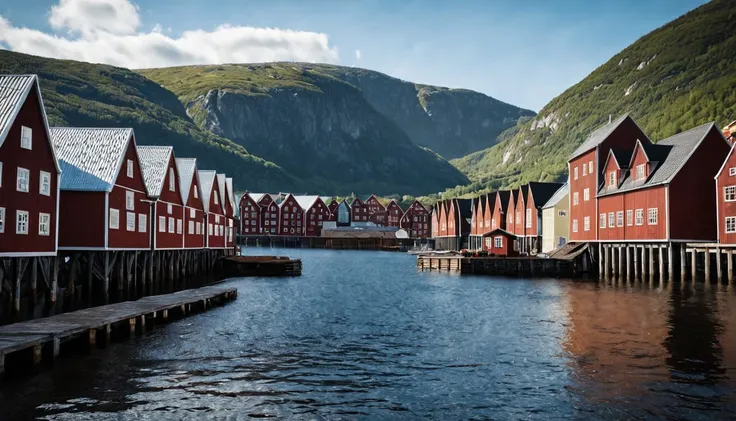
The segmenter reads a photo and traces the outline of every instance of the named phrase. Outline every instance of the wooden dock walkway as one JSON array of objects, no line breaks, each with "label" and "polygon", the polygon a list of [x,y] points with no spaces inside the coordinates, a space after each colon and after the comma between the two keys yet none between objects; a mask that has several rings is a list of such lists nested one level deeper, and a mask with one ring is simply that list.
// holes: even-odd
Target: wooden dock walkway
[{"label": "wooden dock walkway", "polygon": [[460,255],[417,255],[417,270],[456,272],[463,274],[478,274],[508,276],[545,277],[575,277],[581,275],[583,264],[579,266],[575,260],[528,257],[464,257]]},{"label": "wooden dock walkway", "polygon": [[215,304],[223,304],[236,298],[237,292],[236,288],[218,285],[181,291],[170,294],[145,297],[135,301],[129,301],[106,305],[8,325],[0,326],[0,373],[5,372],[6,357],[21,357],[15,354],[26,354],[34,365],[41,364],[42,354],[52,358],[58,357],[62,344],[71,340],[81,338],[91,346],[109,342],[113,329],[125,328],[131,336],[137,331],[144,331],[147,322],[164,321],[168,319],[169,313],[173,311],[177,317],[183,317],[194,311],[203,311]]}]

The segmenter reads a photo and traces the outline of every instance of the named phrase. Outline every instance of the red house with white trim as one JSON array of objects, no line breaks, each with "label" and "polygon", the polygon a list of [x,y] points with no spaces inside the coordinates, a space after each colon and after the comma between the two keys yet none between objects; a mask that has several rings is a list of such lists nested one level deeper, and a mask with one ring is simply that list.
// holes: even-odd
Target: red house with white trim
[{"label": "red house with white trim", "polygon": [[377,225],[382,226],[387,226],[387,216],[386,207],[382,205],[375,195],[371,195],[364,203],[365,207],[367,208],[368,212],[369,221]]},{"label": "red house with white trim", "polygon": [[284,200],[279,205],[279,213],[281,218],[278,229],[279,235],[286,236],[304,236],[304,230],[303,222],[304,218],[304,211],[299,203],[292,194],[288,194]]},{"label": "red house with white trim", "polygon": [[60,164],[52,144],[37,75],[0,75],[0,257],[56,256],[58,241],[58,216],[60,195],[59,190]]},{"label": "red house with white trim", "polygon": [[184,207],[184,225],[185,229],[184,240],[184,248],[191,249],[201,249],[205,247],[206,241],[206,229],[204,205],[201,198],[202,194],[198,174],[196,158],[175,158],[176,165],[179,178],[179,187],[180,193]]},{"label": "red house with white trim", "polygon": [[[734,154],[734,146],[732,145],[728,154],[715,178],[716,182],[717,223],[718,225],[718,241],[721,245],[736,246],[736,154]],[[733,123],[724,129],[724,135],[731,137],[731,132],[727,130],[735,124]]]},{"label": "red house with white trim", "polygon": [[368,208],[363,202],[360,198],[356,197],[350,205],[351,213],[351,218],[352,222],[369,222],[369,213]]},{"label": "red house with white trim", "polygon": [[303,212],[302,226],[305,227],[303,236],[310,237],[317,237],[321,235],[323,223],[328,220],[330,215],[328,207],[319,196],[294,196],[294,198],[299,205]]},{"label": "red house with white trim", "polygon": [[416,199],[407,209],[401,219],[400,226],[409,233],[410,238],[422,239],[429,238],[432,233],[433,235],[434,225],[430,228],[430,213],[425,206],[418,201]]},{"label": "red house with white trim", "polygon": [[240,222],[240,231],[243,236],[251,236],[260,235],[263,231],[264,225],[262,222],[262,215],[261,208],[256,199],[256,197],[260,199],[260,195],[252,195],[246,191],[241,197],[239,202]]},{"label": "red house with white trim", "polygon": [[232,199],[231,199],[227,184],[227,177],[223,174],[217,173],[216,177],[218,189],[220,193],[220,203],[223,213],[224,218],[222,221],[222,233],[224,245],[225,248],[232,248],[234,243],[234,237],[233,237],[235,213]]},{"label": "red house with white trim", "polygon": [[528,193],[525,206],[524,225],[524,245],[523,249],[528,252],[535,253],[541,252],[542,244],[542,208],[559,189],[564,184],[558,183],[529,182],[528,187]]},{"label": "red house with white trim", "polygon": [[221,202],[222,198],[216,178],[216,172],[209,170],[199,170],[198,175],[202,189],[202,198],[206,215],[207,224],[206,235],[206,247],[210,249],[221,249],[225,248],[225,225],[226,221],[224,211]]},{"label": "red house with white trim", "polygon": [[501,228],[502,229],[507,230],[508,224],[506,213],[508,210],[509,204],[511,200],[511,192],[507,190],[500,190],[496,192],[496,198],[493,209],[491,220],[491,229]]},{"label": "red house with white trim", "polygon": [[152,250],[169,250],[182,249],[184,245],[184,208],[179,185],[179,176],[173,152],[173,146],[138,146],[138,152],[140,159],[143,176],[150,198],[153,202],[153,213],[150,226],[153,234]]},{"label": "red house with white trim", "polygon": [[142,173],[133,130],[128,128],[51,128],[50,133],[62,170],[61,189],[59,211],[59,249],[78,250],[151,250],[150,228],[150,199]]},{"label": "red house with white trim", "polygon": [[518,197],[518,190],[510,190],[507,204],[505,214],[506,225],[504,229],[508,232],[513,233],[515,232],[515,208]]},{"label": "red house with white trim", "polygon": [[483,234],[483,249],[496,256],[517,257],[519,256],[518,245],[518,239],[514,234],[499,228],[498,228]]},{"label": "red house with white trim", "polygon": [[386,207],[386,217],[387,215],[386,225],[392,227],[401,227],[401,220],[404,214],[404,211],[401,207],[396,200],[392,199]]}]

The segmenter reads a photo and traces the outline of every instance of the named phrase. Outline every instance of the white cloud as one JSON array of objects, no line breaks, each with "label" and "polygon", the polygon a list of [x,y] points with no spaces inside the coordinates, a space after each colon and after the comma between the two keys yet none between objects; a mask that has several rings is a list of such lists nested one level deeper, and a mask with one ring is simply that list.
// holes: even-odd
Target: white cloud
[{"label": "white cloud", "polygon": [[355,55],[357,60],[360,60],[362,56],[361,51],[358,49],[355,50]]},{"label": "white cloud", "polygon": [[[274,28],[222,25],[211,31],[199,30],[186,31],[176,38],[162,34],[160,25],[156,25],[151,32],[135,32],[141,24],[137,8],[127,0],[60,0],[59,4],[51,9],[49,21],[54,28],[67,31],[67,36],[49,34],[34,29],[15,27],[0,15],[0,44],[5,44],[10,50],[49,57],[78,60],[134,68],[161,67],[179,65],[282,61],[295,61],[339,63],[338,49],[330,45],[327,34]],[[112,22],[113,17],[120,22]]]}]

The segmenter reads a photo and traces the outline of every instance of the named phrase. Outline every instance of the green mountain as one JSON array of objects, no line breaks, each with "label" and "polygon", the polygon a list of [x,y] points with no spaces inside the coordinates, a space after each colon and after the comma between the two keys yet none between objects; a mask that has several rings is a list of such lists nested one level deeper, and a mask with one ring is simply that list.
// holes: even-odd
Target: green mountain
[{"label": "green mountain", "polygon": [[544,107],[536,118],[521,123],[502,134],[500,144],[451,162],[471,178],[471,184],[450,190],[450,195],[462,195],[474,191],[517,185],[530,181],[551,181],[565,178],[567,158],[591,131],[624,113],[629,113],[654,141],[713,120],[722,126],[736,118],[736,0],[713,0],[639,39]]}]

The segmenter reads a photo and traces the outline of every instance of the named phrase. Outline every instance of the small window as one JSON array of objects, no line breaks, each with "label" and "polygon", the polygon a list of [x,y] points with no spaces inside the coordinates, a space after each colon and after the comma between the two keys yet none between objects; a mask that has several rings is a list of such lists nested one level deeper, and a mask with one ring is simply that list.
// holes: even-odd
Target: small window
[{"label": "small window", "polygon": [[131,191],[126,191],[126,210],[132,211],[135,210],[135,202],[134,197],[135,199],[135,193]]},{"label": "small window", "polygon": [[503,237],[499,237],[494,237],[494,247],[497,248],[502,248],[503,246]]},{"label": "small window", "polygon": [[577,180],[578,178],[578,167],[574,167],[574,179]]},{"label": "small window", "polygon": [[657,225],[658,223],[658,208],[649,208],[648,211],[648,225]]},{"label": "small window", "polygon": [[643,209],[636,209],[636,218],[635,216],[636,221],[637,222],[635,222],[637,226],[642,226],[644,222],[643,213]]},{"label": "small window", "polygon": [[175,220],[173,217],[169,217],[168,220],[168,233],[174,233],[175,231]]},{"label": "small window", "polygon": [[39,192],[41,195],[50,196],[50,192],[51,188],[50,184],[51,182],[51,176],[49,172],[44,171],[40,171],[39,186]]},{"label": "small window", "polygon": [[589,188],[585,188],[583,194],[584,192],[584,201],[589,201],[590,199],[590,192]]},{"label": "small window", "polygon": [[190,218],[195,218],[196,216],[196,210],[194,208],[190,208]]},{"label": "small window", "polygon": [[109,228],[112,229],[119,229],[119,211],[118,209],[110,208],[109,213]]},{"label": "small window", "polygon": [[736,186],[731,185],[733,186],[728,186],[724,187],[724,197],[725,201],[729,202],[732,201],[736,201]]},{"label": "small window", "polygon": [[589,172],[592,176],[593,172],[593,162],[591,159],[588,164],[589,168]]},{"label": "small window", "polygon": [[159,216],[158,229],[159,227],[158,232],[161,233],[165,233],[166,231],[166,217],[164,216]]},{"label": "small window", "polygon": [[167,212],[170,216],[173,212],[173,205],[169,203],[168,205],[167,203]]},{"label": "small window", "polygon": [[16,213],[16,234],[23,235],[28,235],[29,214],[27,211],[19,210]]},{"label": "small window", "polygon": [[127,212],[126,215],[126,230],[130,232],[135,232],[136,230],[136,214],[133,212]]},{"label": "small window", "polygon": [[195,225],[194,221],[190,221],[192,220],[188,221],[188,234],[190,235],[195,234]]},{"label": "small window", "polygon": [[175,173],[173,168],[169,168],[169,189],[171,192],[175,192],[176,191],[175,186],[176,181],[175,177]]},{"label": "small window", "polygon": [[578,221],[577,219],[573,219],[572,224],[572,231],[576,233],[578,232]]},{"label": "small window", "polygon": [[[521,222],[521,213],[522,212],[518,211],[516,213],[516,224],[520,224]],[[451,226],[453,223],[454,222],[451,222]]]},{"label": "small window", "polygon": [[126,167],[126,173],[128,178],[133,178],[134,176],[133,161],[129,159],[125,162],[127,162]]},{"label": "small window", "polygon": [[4,233],[5,231],[6,211],[4,207],[0,207],[0,233]]},{"label": "small window", "polygon": [[582,176],[586,176],[587,174],[587,165],[583,165],[582,168]]},{"label": "small window", "polygon": [[578,205],[579,203],[579,196],[578,192],[574,192],[573,195],[573,205]]},{"label": "small window", "polygon": [[736,217],[731,216],[733,217],[726,217],[725,220],[725,233],[729,234],[732,233],[736,233]]},{"label": "small window", "polygon": [[558,212],[558,216],[561,217],[566,217],[567,215],[567,211],[565,210],[559,210]]},{"label": "small window", "polygon": [[195,227],[195,234],[197,235],[201,235],[201,224],[200,222],[196,222]]},{"label": "small window", "polygon": [[627,226],[632,226],[633,224],[633,210],[627,210],[626,213],[626,221]]},{"label": "small window", "polygon": [[194,189],[194,193],[193,194],[195,199],[198,199],[199,198],[198,191],[197,187],[195,185]]},{"label": "small window", "polygon": [[646,170],[645,172],[646,166],[646,164],[641,164],[636,166],[636,179],[639,180],[644,180],[645,178]]},{"label": "small window", "polygon": [[49,236],[50,234],[50,214],[46,213],[39,213],[39,235],[42,236]]},{"label": "small window", "polygon": [[218,223],[218,225],[220,221],[220,217],[219,215],[215,215],[215,223]]},{"label": "small window", "polygon": [[610,212],[608,215],[608,227],[610,228],[614,228],[615,226],[615,214],[614,212]]},{"label": "small window", "polygon": [[147,216],[148,215],[140,213],[142,214],[138,214],[138,232],[143,233],[147,232]]},{"label": "small window", "polygon": [[486,237],[488,238],[485,238],[485,245],[487,249],[489,249],[491,248],[492,240],[490,237]]},{"label": "small window", "polygon": [[21,130],[21,148],[29,150],[32,150],[32,129],[28,127],[22,125]]},{"label": "small window", "polygon": [[623,211],[617,211],[616,214],[616,221],[617,227],[623,227],[624,225],[624,215]]},{"label": "small window", "polygon": [[732,176],[736,176],[736,167],[731,167],[733,168],[729,168],[729,175]]},{"label": "small window", "polygon": [[586,216],[585,218],[584,216],[584,231],[590,231],[590,217]]},{"label": "small window", "polygon": [[177,234],[182,234],[183,232],[183,223],[182,219],[177,219]]},{"label": "small window", "polygon": [[600,222],[599,227],[602,229],[606,228],[606,215],[607,214],[604,213],[600,214]]},{"label": "small window", "polygon": [[17,171],[17,186],[16,190],[19,192],[25,192],[25,193],[29,192],[30,174],[29,170],[18,166]]},{"label": "small window", "polygon": [[609,187],[615,187],[616,185],[616,173],[615,171],[611,171],[610,173],[609,171]]},{"label": "small window", "polygon": [[527,209],[526,212],[526,220],[525,222],[526,228],[531,228],[532,226],[532,213],[531,209]]},{"label": "small window", "polygon": [[208,225],[208,234],[209,236],[213,236],[213,226],[210,222]]}]

